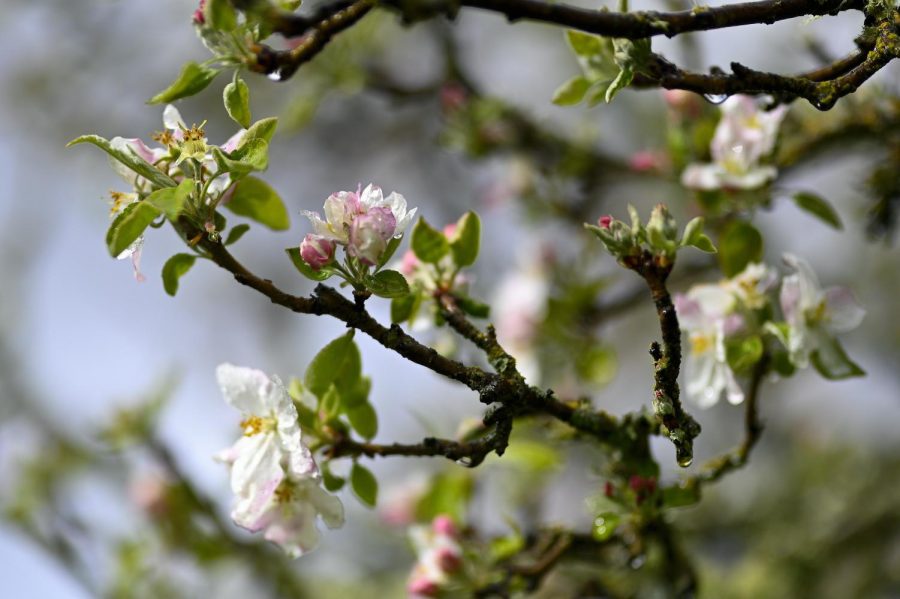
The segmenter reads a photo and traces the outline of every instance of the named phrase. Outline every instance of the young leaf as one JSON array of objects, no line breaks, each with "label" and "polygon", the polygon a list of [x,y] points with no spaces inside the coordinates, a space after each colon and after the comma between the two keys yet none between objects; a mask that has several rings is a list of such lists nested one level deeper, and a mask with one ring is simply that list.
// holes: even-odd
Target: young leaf
[{"label": "young leaf", "polygon": [[66,147],[77,145],[83,143],[90,143],[102,149],[111,157],[120,162],[139,175],[145,178],[158,187],[174,187],[177,183],[165,174],[132,151],[124,151],[113,147],[110,141],[96,135],[85,135],[77,138],[68,143]]},{"label": "young leaf", "polygon": [[813,352],[810,357],[813,365],[822,376],[830,380],[838,380],[865,375],[866,373],[861,367],[851,360],[837,339],[831,337],[824,340],[823,345]]},{"label": "young leaf", "polygon": [[727,362],[734,372],[741,374],[748,373],[755,364],[759,361],[763,354],[764,346],[762,339],[757,335],[753,335],[745,338],[734,338],[726,340],[725,346]]},{"label": "young leaf", "polygon": [[842,231],[843,227],[840,217],[832,205],[818,195],[808,192],[799,192],[793,196],[793,200],[798,207],[816,217],[833,228]]},{"label": "young leaf", "polygon": [[451,248],[456,265],[460,267],[470,266],[476,261],[479,251],[481,231],[481,224],[478,216],[474,211],[469,211],[458,220],[454,239],[451,244]]},{"label": "young leaf", "polygon": [[147,103],[152,104],[169,103],[176,100],[194,95],[206,88],[218,74],[219,70],[209,68],[190,61],[184,65],[178,77],[168,87],[151,98]]},{"label": "young leaf", "polygon": [[182,212],[184,205],[194,188],[194,180],[190,179],[184,179],[177,187],[171,188],[163,188],[155,191],[148,195],[144,201],[166,215],[169,220],[176,221]]},{"label": "young leaf", "polygon": [[585,95],[592,85],[584,76],[575,76],[556,89],[552,98],[552,103],[562,106],[568,106],[577,104],[583,100]]},{"label": "young leaf", "polygon": [[470,297],[460,295],[456,297],[456,302],[460,309],[471,316],[478,318],[488,318],[490,314],[490,306],[487,304],[474,299]]},{"label": "young leaf", "polygon": [[304,384],[309,391],[320,398],[343,372],[346,361],[352,359],[351,353],[358,352],[353,341],[353,330],[330,342],[313,358],[305,373]]},{"label": "young leaf", "polygon": [[180,278],[189,271],[196,261],[196,256],[189,254],[179,253],[168,259],[162,270],[162,276],[165,292],[171,296],[175,296],[178,290]]},{"label": "young leaf", "polygon": [[243,223],[235,226],[230,230],[224,242],[226,246],[231,245],[235,243],[250,229],[250,225]]},{"label": "young leaf", "polygon": [[231,118],[239,125],[245,129],[250,127],[251,121],[251,113],[249,101],[249,89],[246,83],[239,76],[236,70],[233,79],[225,88],[223,94],[223,99],[226,110]]},{"label": "young leaf", "polygon": [[565,34],[567,42],[575,54],[579,56],[593,56],[604,52],[604,40],[599,36],[594,35],[575,30],[566,30]]},{"label": "young leaf", "polygon": [[374,507],[377,502],[378,488],[378,484],[377,480],[371,472],[366,468],[358,463],[354,463],[350,476],[351,486],[355,494],[362,502],[370,507]]},{"label": "young leaf", "polygon": [[308,279],[320,282],[325,280],[333,275],[333,271],[326,266],[318,271],[313,270],[301,257],[299,247],[285,248],[285,250],[297,270]]},{"label": "young leaf", "polygon": [[385,298],[394,298],[404,296],[410,293],[408,284],[405,277],[399,272],[392,270],[382,270],[366,280],[366,284],[373,294]]},{"label": "young leaf", "polygon": [[160,214],[159,210],[144,201],[140,201],[128,205],[113,221],[107,233],[106,240],[108,249],[112,257],[117,257],[131,245]]},{"label": "young leaf", "polygon": [[391,258],[399,247],[403,239],[402,235],[401,237],[394,237],[390,240],[377,264],[378,269],[382,268]]},{"label": "young leaf", "polygon": [[424,218],[420,218],[416,224],[412,232],[411,243],[411,247],[416,256],[423,262],[428,263],[435,264],[450,251],[450,245],[443,233],[431,227]]},{"label": "young leaf", "polygon": [[719,257],[720,265],[725,276],[730,277],[737,275],[751,262],[757,262],[761,260],[763,251],[763,238],[759,231],[752,225],[744,221],[735,221],[729,225],[722,235],[719,241]]},{"label": "young leaf", "polygon": [[372,439],[377,433],[378,426],[377,415],[371,403],[365,402],[358,406],[348,409],[346,413],[352,427],[359,435],[368,440]]},{"label": "young leaf", "polygon": [[236,214],[250,218],[274,230],[285,230],[289,228],[289,219],[287,210],[277,192],[266,183],[258,178],[249,176],[235,183],[233,194],[229,202],[225,204],[225,208]]},{"label": "young leaf", "polygon": [[275,132],[277,125],[277,117],[270,117],[258,121],[249,127],[242,137],[237,149],[237,151],[254,139],[261,139],[268,143],[270,142]]},{"label": "young leaf", "polygon": [[390,310],[391,314],[391,323],[398,324],[409,320],[413,317],[414,311],[417,305],[418,294],[409,294],[393,298],[391,302]]},{"label": "young leaf", "polygon": [[339,491],[347,481],[343,478],[335,475],[331,472],[328,462],[324,462],[321,467],[322,476],[323,480],[323,484],[326,490],[333,493]]},{"label": "young leaf", "polygon": [[212,28],[218,31],[229,32],[234,30],[237,26],[237,15],[229,0],[206,0],[204,8],[204,14],[206,22]]}]

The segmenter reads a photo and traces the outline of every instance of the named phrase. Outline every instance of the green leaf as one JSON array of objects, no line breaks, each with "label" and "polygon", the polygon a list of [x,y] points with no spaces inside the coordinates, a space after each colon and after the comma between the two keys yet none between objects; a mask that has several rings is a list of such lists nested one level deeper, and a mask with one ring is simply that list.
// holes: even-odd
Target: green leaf
[{"label": "green leaf", "polygon": [[237,124],[246,129],[250,127],[251,121],[251,113],[249,101],[249,89],[246,83],[239,76],[237,71],[235,71],[232,82],[227,85],[223,92],[223,97],[224,105],[228,114]]},{"label": "green leaf", "polygon": [[345,485],[346,481],[344,478],[337,476],[332,473],[328,462],[324,462],[321,468],[323,483],[326,490],[333,493],[339,491]]},{"label": "green leaf", "polygon": [[378,482],[374,475],[366,468],[358,463],[354,463],[350,475],[351,486],[354,492],[361,502],[370,507],[374,507],[377,503],[378,487]]},{"label": "green leaf", "polygon": [[395,324],[402,323],[411,319],[417,304],[418,295],[410,293],[406,295],[393,298],[390,305],[391,317],[391,322]]},{"label": "green leaf", "polygon": [[582,76],[575,76],[564,83],[556,89],[552,98],[552,102],[557,105],[564,106],[576,105],[583,100],[585,95],[592,85],[592,83]]},{"label": "green leaf", "polygon": [[195,95],[207,87],[218,74],[219,70],[209,68],[190,61],[184,65],[176,80],[165,89],[154,96],[147,102],[151,104],[169,103],[179,99]]},{"label": "green leaf", "polygon": [[117,257],[129,247],[160,214],[159,210],[144,201],[139,201],[129,205],[115,218],[107,232],[106,241],[108,249],[112,257]]},{"label": "green leaf", "polygon": [[623,67],[611,84],[607,87],[604,96],[605,103],[610,103],[618,92],[627,87],[632,82],[634,75],[634,70],[629,67]]},{"label": "green leaf", "polygon": [[320,282],[326,280],[334,274],[330,268],[324,267],[318,271],[313,270],[301,257],[299,247],[285,248],[285,250],[297,270],[307,278],[314,281]]},{"label": "green leaf", "polygon": [[229,32],[237,28],[237,15],[229,0],[207,0],[204,7],[204,14],[206,22],[210,27],[218,31]]},{"label": "green leaf", "polygon": [[261,139],[268,143],[270,143],[277,127],[278,118],[274,117],[269,117],[258,121],[249,127],[242,137],[237,149],[238,150],[255,139]]},{"label": "green leaf", "polygon": [[356,407],[347,410],[346,412],[352,428],[364,438],[368,440],[372,439],[377,433],[378,426],[377,415],[371,403],[365,402]]},{"label": "green leaf", "polygon": [[235,226],[230,230],[224,242],[226,246],[231,245],[235,243],[250,229],[250,224],[243,223]]},{"label": "green leaf", "polygon": [[599,346],[590,348],[577,354],[575,367],[579,377],[585,381],[600,386],[605,385],[612,381],[617,371],[618,365],[616,352],[610,347]]},{"label": "green leaf", "polygon": [[287,210],[278,193],[265,182],[249,175],[235,184],[233,195],[230,200],[225,204],[225,208],[236,214],[250,218],[274,230],[285,230],[289,228],[289,219]]},{"label": "green leaf", "polygon": [[703,217],[696,217],[689,222],[685,227],[680,243],[680,247],[691,246],[708,253],[716,253],[717,251],[714,245],[709,237],[703,233],[704,221]]},{"label": "green leaf", "polygon": [[763,254],[763,238],[759,231],[750,223],[743,221],[734,221],[724,231],[719,242],[719,260],[722,271],[728,277],[732,277],[742,272],[747,265],[753,262],[759,262]]},{"label": "green leaf", "polygon": [[799,208],[811,214],[835,229],[842,230],[843,226],[840,217],[834,207],[823,198],[810,192],[799,192],[794,195],[792,199]]},{"label": "green leaf", "polygon": [[459,267],[466,267],[472,265],[476,261],[479,251],[481,232],[481,226],[480,219],[475,212],[469,211],[462,216],[457,222],[454,238],[450,245],[454,258],[455,263]]},{"label": "green leaf", "polygon": [[822,335],[822,345],[810,355],[812,364],[823,377],[830,380],[840,380],[853,377],[864,376],[866,372],[861,367],[851,360],[837,339]]},{"label": "green leaf", "polygon": [[683,507],[693,505],[699,502],[701,498],[700,485],[695,485],[679,484],[663,488],[662,492],[663,504],[667,507]]},{"label": "green leaf", "polygon": [[230,155],[231,158],[246,166],[258,171],[263,171],[267,169],[268,165],[268,152],[269,144],[265,139],[259,138],[254,138],[243,144]]},{"label": "green leaf", "polygon": [[382,268],[393,256],[403,240],[403,236],[398,237],[392,237],[378,261],[377,266],[378,269]]},{"label": "green leaf", "polygon": [[595,540],[601,542],[608,540],[612,537],[621,521],[621,516],[614,512],[604,512],[595,517],[592,528],[592,535]]},{"label": "green leaf", "polygon": [[385,298],[393,298],[405,296],[410,293],[409,287],[405,277],[399,272],[392,270],[383,270],[378,272],[373,276],[366,279],[367,286],[375,295]]},{"label": "green leaf", "polygon": [[194,188],[195,181],[191,179],[185,179],[175,188],[168,187],[157,190],[148,195],[144,201],[166,215],[167,218],[173,222],[177,220],[183,211],[184,205]]},{"label": "green leaf", "polygon": [[565,34],[567,42],[575,54],[579,56],[593,56],[604,52],[604,40],[602,37],[575,30],[566,30]]},{"label": "green leaf", "polygon": [[329,384],[326,390],[323,394],[319,394],[320,399],[318,407],[318,411],[324,414],[326,419],[332,419],[337,417],[341,410],[341,399],[340,395],[333,384]]},{"label": "green leaf", "polygon": [[469,315],[478,318],[488,318],[490,314],[490,306],[487,304],[466,296],[456,296],[456,302],[460,309]]},{"label": "green leaf", "polygon": [[304,386],[317,397],[321,397],[342,373],[346,362],[353,359],[352,355],[354,351],[358,356],[358,350],[353,341],[353,330],[330,342],[313,358],[306,371],[304,379]]},{"label": "green leaf", "polygon": [[433,264],[437,262],[450,251],[450,245],[443,233],[431,227],[424,218],[420,218],[416,224],[412,232],[411,243],[411,247],[416,256],[423,262]]},{"label": "green leaf", "polygon": [[725,345],[727,363],[736,373],[743,374],[748,373],[763,355],[764,347],[762,339],[757,335],[753,335],[745,338],[735,338],[727,339]]},{"label": "green leaf", "polygon": [[175,296],[178,290],[180,278],[189,271],[196,261],[196,256],[190,254],[180,253],[174,255],[166,261],[162,270],[162,276],[164,288],[166,293],[171,296]]},{"label": "green leaf", "polygon": [[108,140],[96,135],[85,135],[77,138],[68,143],[66,148],[83,143],[90,143],[104,150],[108,155],[117,160],[139,175],[145,178],[158,187],[173,187],[177,184],[173,179],[152,165],[129,149],[129,151],[122,151],[114,148]]},{"label": "green leaf", "polygon": [[346,366],[344,371],[348,373],[346,376],[339,376],[336,381],[340,383],[339,392],[341,396],[342,408],[347,411],[357,408],[368,401],[369,395],[371,388],[371,378],[361,376],[359,362],[357,361],[355,376],[350,365]]}]

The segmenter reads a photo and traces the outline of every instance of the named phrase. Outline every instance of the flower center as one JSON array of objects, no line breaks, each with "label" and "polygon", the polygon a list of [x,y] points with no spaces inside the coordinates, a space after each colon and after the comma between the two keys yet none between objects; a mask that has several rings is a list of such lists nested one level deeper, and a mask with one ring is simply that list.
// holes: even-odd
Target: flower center
[{"label": "flower center", "polygon": [[271,432],[275,430],[277,422],[274,418],[264,418],[257,416],[251,416],[240,422],[240,426],[244,432],[244,436],[250,437],[258,434]]},{"label": "flower center", "polygon": [[169,147],[174,145],[176,141],[171,131],[167,130],[155,133],[150,137],[155,141],[162,145]]},{"label": "flower center", "polygon": [[692,354],[696,355],[705,353],[711,350],[714,345],[714,340],[712,335],[696,333],[691,335],[690,340],[692,345],[691,350]]},{"label": "flower center", "polygon": [[113,216],[125,208],[129,204],[136,200],[137,196],[134,194],[110,190],[111,204],[110,216]]},{"label": "flower center", "polygon": [[826,320],[826,312],[827,310],[825,301],[822,300],[813,308],[806,310],[805,314],[807,321],[810,325],[816,325]]},{"label": "flower center", "polygon": [[294,485],[290,483],[286,478],[274,492],[274,496],[277,503],[282,504],[287,503],[293,500],[296,494]]}]

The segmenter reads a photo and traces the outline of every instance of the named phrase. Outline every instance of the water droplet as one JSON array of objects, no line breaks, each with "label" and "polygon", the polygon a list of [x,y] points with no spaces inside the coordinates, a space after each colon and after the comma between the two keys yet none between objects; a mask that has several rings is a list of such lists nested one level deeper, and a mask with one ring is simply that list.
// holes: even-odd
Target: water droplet
[{"label": "water droplet", "polygon": [[280,69],[278,69],[269,73],[268,72],[267,78],[273,81],[280,81],[282,78],[282,74]]},{"label": "water droplet", "polygon": [[471,458],[469,457],[464,457],[457,460],[456,463],[464,467],[471,467],[473,466],[473,462]]},{"label": "water droplet", "polygon": [[722,103],[728,98],[728,94],[704,94],[704,98],[709,102],[717,105]]},{"label": "water droplet", "polygon": [[693,457],[690,455],[681,455],[677,457],[677,462],[680,467],[686,468],[691,465],[693,461]]}]

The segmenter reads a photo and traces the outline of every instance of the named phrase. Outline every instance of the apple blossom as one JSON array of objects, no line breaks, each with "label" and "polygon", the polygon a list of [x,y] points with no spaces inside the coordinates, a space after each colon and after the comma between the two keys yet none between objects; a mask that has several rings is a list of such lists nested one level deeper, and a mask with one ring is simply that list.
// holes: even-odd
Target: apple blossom
[{"label": "apple blossom", "polygon": [[835,344],[834,335],[850,331],[858,326],[864,317],[865,311],[847,287],[833,287],[822,289],[817,277],[808,262],[791,254],[785,254],[782,259],[794,272],[784,278],[780,295],[781,307],[788,326],[786,335],[779,335],[790,354],[792,362],[799,368],[807,367],[811,355],[818,351],[824,363],[844,362],[843,356],[832,355],[841,350]]},{"label": "apple blossom", "polygon": [[753,97],[742,95],[730,96],[721,106],[722,115],[711,143],[712,164],[690,164],[682,174],[681,182],[685,187],[698,190],[735,189],[755,189],[761,187],[776,177],[777,171],[774,166],[760,164],[761,160],[773,151],[780,124],[788,108],[782,106],[770,111],[762,111]]},{"label": "apple blossom", "polygon": [[436,596],[450,581],[452,575],[459,571],[463,563],[463,555],[458,532],[451,518],[445,515],[439,515],[432,522],[431,527],[423,526],[413,527],[410,531],[410,536],[418,557],[407,584],[407,590],[410,596]]},{"label": "apple blossom", "polygon": [[364,263],[370,265],[375,265],[387,247],[388,241],[392,238],[398,222],[389,207],[379,206],[370,209],[366,212],[354,218],[350,231],[348,250],[351,256],[358,258]]},{"label": "apple blossom", "polygon": [[680,325],[689,334],[690,350],[686,358],[687,383],[685,389],[687,396],[703,408],[710,407],[716,403],[724,390],[729,402],[737,405],[744,400],[744,395],[726,359],[725,344],[726,336],[739,330],[744,324],[743,318],[735,312],[736,301],[732,293],[718,285],[704,284],[695,286],[686,294],[676,294],[674,301]]},{"label": "apple blossom", "polygon": [[314,234],[308,234],[304,239],[300,247],[300,254],[303,259],[313,270],[317,271],[332,261],[334,257],[336,246],[334,242],[324,237]]}]

